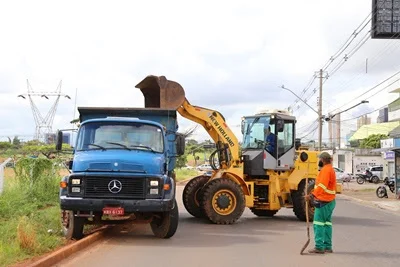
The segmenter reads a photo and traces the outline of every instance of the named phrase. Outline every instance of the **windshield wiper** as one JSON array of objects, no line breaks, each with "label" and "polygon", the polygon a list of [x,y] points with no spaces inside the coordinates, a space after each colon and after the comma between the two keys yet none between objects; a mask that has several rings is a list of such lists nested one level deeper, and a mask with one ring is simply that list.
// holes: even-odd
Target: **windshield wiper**
[{"label": "windshield wiper", "polygon": [[95,143],[91,143],[89,144],[85,144],[85,145],[98,147],[99,148],[103,150],[106,150],[106,148],[100,145],[94,144]]},{"label": "windshield wiper", "polygon": [[144,148],[153,152],[156,153],[156,151],[152,149],[152,148],[148,146],[138,145],[133,145],[129,147],[138,148]]},{"label": "windshield wiper", "polygon": [[107,142],[105,143],[110,144],[117,145],[123,147],[128,150],[131,150],[129,147],[123,144],[115,142]]}]

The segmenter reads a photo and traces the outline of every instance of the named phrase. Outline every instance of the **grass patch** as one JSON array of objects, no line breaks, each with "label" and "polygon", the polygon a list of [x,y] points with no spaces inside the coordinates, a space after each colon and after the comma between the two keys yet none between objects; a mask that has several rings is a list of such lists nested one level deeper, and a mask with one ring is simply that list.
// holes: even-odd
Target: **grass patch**
[{"label": "grass patch", "polygon": [[[60,219],[60,210],[58,204],[58,191],[60,178],[56,169],[45,160],[27,159],[17,166],[16,171],[15,179],[6,179],[4,192],[0,197],[0,266],[7,266],[32,257],[37,256],[52,250],[64,244],[65,240],[61,234]],[[33,171],[25,171],[31,169]]]},{"label": "grass patch", "polygon": [[198,176],[199,174],[197,170],[189,169],[177,169],[175,170],[176,174],[176,179],[177,181],[181,181]]}]

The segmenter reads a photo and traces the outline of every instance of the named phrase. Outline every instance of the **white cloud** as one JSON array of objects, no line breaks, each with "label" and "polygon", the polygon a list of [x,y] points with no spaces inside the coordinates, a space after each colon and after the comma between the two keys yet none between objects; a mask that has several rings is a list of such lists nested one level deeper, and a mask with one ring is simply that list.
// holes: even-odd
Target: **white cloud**
[{"label": "white cloud", "polygon": [[[143,96],[134,86],[148,74],[163,75],[182,84],[186,90],[186,95],[192,104],[219,110],[240,140],[240,116],[254,114],[260,108],[285,108],[296,100],[293,95],[278,88],[282,84],[300,93],[309,79],[341,45],[370,11],[372,5],[364,1],[316,1],[204,1],[197,3],[186,1],[69,1],[63,4],[53,1],[12,1],[0,3],[0,32],[2,39],[0,46],[0,112],[7,115],[0,132],[0,136],[16,134],[33,135],[34,123],[28,102],[15,96],[26,91],[26,78],[35,90],[50,91],[55,89],[59,81],[63,80],[63,92],[71,96],[73,100],[61,99],[53,128],[66,128],[74,113],[75,91],[78,87],[77,106],[118,106],[143,107]],[[324,112],[337,107],[388,76],[398,67],[399,46],[395,42],[379,40],[370,40],[324,86]],[[310,124],[316,119],[316,114],[305,107],[295,113],[300,128]],[[391,97],[382,92],[381,98],[373,98],[369,105],[374,107],[382,105]],[[45,113],[51,101],[37,100],[39,108]],[[370,69],[368,75],[363,74],[365,57],[369,58]],[[180,119],[181,128],[187,128],[194,124],[186,120]],[[202,139],[209,139],[204,130],[199,130],[196,136]],[[315,104],[315,94],[308,103]],[[343,114],[343,119],[350,114]]]}]

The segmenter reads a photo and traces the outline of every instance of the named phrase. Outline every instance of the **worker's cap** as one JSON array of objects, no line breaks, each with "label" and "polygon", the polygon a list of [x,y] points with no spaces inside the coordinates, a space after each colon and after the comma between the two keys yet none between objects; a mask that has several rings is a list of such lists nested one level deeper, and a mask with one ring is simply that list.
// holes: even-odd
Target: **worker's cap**
[{"label": "worker's cap", "polygon": [[319,158],[322,159],[328,160],[332,159],[331,155],[327,152],[321,152],[323,153],[319,154]]}]

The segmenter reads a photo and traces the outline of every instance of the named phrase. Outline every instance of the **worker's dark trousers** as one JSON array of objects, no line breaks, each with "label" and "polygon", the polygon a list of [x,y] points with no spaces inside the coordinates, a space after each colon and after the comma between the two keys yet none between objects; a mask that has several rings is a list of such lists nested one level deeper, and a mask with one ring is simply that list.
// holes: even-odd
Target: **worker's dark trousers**
[{"label": "worker's dark trousers", "polygon": [[336,205],[336,201],[334,200],[321,207],[316,207],[315,210],[313,224],[315,240],[315,247],[320,250],[332,249],[332,214],[334,209]]}]

